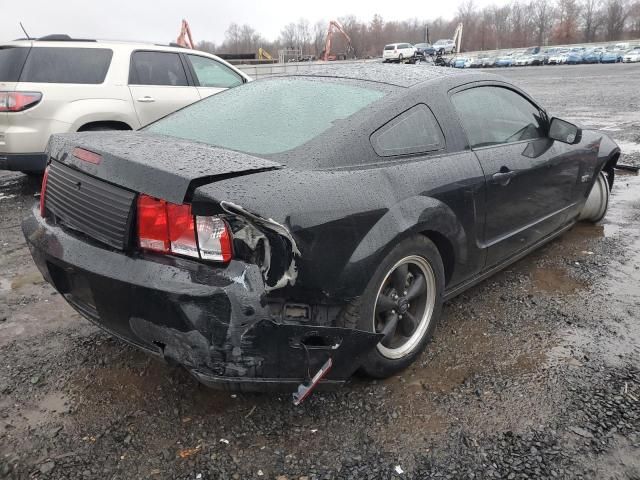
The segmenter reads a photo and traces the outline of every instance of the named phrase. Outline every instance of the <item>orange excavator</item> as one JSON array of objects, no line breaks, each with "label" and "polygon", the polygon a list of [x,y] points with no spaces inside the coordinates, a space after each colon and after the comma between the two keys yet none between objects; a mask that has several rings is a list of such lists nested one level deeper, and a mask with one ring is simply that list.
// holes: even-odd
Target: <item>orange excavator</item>
[{"label": "orange excavator", "polygon": [[[335,60],[342,56],[346,59],[350,53],[352,53],[354,49],[353,49],[350,37],[344,30],[342,26],[339,22],[335,20],[330,20],[327,32],[327,36],[325,42],[325,47],[322,53],[321,57],[323,61]],[[332,55],[331,50],[332,38],[335,33],[340,33],[344,37],[347,42],[347,49],[345,54],[341,55]]]},{"label": "orange excavator", "polygon": [[182,47],[192,49],[196,49],[192,37],[190,27],[187,21],[184,18],[182,21],[180,34],[175,42]]}]

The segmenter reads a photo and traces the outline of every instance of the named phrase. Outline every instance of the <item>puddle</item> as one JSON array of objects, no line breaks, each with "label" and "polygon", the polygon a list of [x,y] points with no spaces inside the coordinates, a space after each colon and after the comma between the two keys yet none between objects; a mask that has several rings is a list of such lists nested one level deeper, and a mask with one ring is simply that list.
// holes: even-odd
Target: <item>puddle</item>
[{"label": "puddle", "polygon": [[620,140],[616,140],[616,142],[620,148],[623,154],[625,154],[640,153],[640,143],[633,142]]},{"label": "puddle", "polygon": [[60,392],[53,392],[46,395],[39,401],[35,407],[26,409],[20,415],[28,427],[49,423],[56,418],[52,415],[62,415],[70,412],[70,399],[64,394]]},{"label": "puddle", "polygon": [[640,232],[637,228],[637,209],[640,202],[640,177],[627,177],[618,182],[618,187],[614,192],[610,208],[604,223],[601,227],[605,236],[615,236],[621,244],[619,248],[629,253],[625,258],[612,260],[605,276],[593,286],[586,307],[585,315],[590,315],[585,326],[571,326],[560,332],[561,343],[549,352],[550,362],[564,362],[578,366],[592,358],[602,359],[606,364],[615,366],[628,362],[630,358],[640,358],[640,324],[637,320],[640,316]]},{"label": "puddle", "polygon": [[572,278],[565,269],[557,267],[535,267],[531,274],[532,286],[533,291],[555,294],[571,294],[586,287],[584,283]]},{"label": "puddle", "polygon": [[16,276],[11,283],[11,289],[15,290],[19,290],[23,287],[30,285],[36,285],[41,284],[45,282],[41,274],[37,271],[21,275]]}]

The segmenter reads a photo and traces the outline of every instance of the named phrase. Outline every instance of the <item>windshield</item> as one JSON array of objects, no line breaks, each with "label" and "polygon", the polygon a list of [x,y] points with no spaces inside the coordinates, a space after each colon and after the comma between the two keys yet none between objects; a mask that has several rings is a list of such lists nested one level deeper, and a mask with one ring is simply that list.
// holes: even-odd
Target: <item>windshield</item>
[{"label": "windshield", "polygon": [[210,97],[170,115],[146,127],[146,131],[195,141],[252,154],[265,155],[284,152],[299,147],[320,135],[339,121],[347,118],[385,95],[384,91],[350,83],[315,79],[287,78],[252,82]]}]

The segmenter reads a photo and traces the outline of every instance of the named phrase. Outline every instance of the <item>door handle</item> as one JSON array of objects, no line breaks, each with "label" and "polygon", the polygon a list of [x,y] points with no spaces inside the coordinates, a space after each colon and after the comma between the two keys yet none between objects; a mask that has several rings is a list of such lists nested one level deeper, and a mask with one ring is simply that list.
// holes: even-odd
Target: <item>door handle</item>
[{"label": "door handle", "polygon": [[516,172],[507,169],[503,167],[500,172],[498,172],[492,175],[493,182],[504,186],[508,185],[511,179],[516,176]]},{"label": "door handle", "polygon": [[155,102],[155,99],[153,97],[147,96],[143,96],[145,97],[139,98],[137,100],[138,102],[143,103],[150,103]]}]

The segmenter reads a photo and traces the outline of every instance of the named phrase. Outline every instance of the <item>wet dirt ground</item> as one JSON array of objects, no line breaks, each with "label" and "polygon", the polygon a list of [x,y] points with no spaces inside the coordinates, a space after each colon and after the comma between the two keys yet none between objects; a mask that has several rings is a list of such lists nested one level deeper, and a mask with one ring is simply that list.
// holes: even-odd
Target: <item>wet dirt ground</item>
[{"label": "wet dirt ground", "polygon": [[[203,388],[182,371],[168,366],[113,339],[78,316],[40,277],[25,245],[18,225],[37,199],[38,183],[20,174],[0,173],[0,478],[190,479],[479,478],[557,478],[640,479],[640,176],[618,175],[609,213],[601,225],[579,225],[540,250],[446,304],[432,343],[415,365],[402,374],[383,382],[357,378],[338,392],[318,393],[300,407],[293,407],[289,394],[232,394]],[[640,64],[538,67],[500,70],[537,98],[550,112],[593,128],[603,128],[623,146],[624,162],[640,164]]]}]

